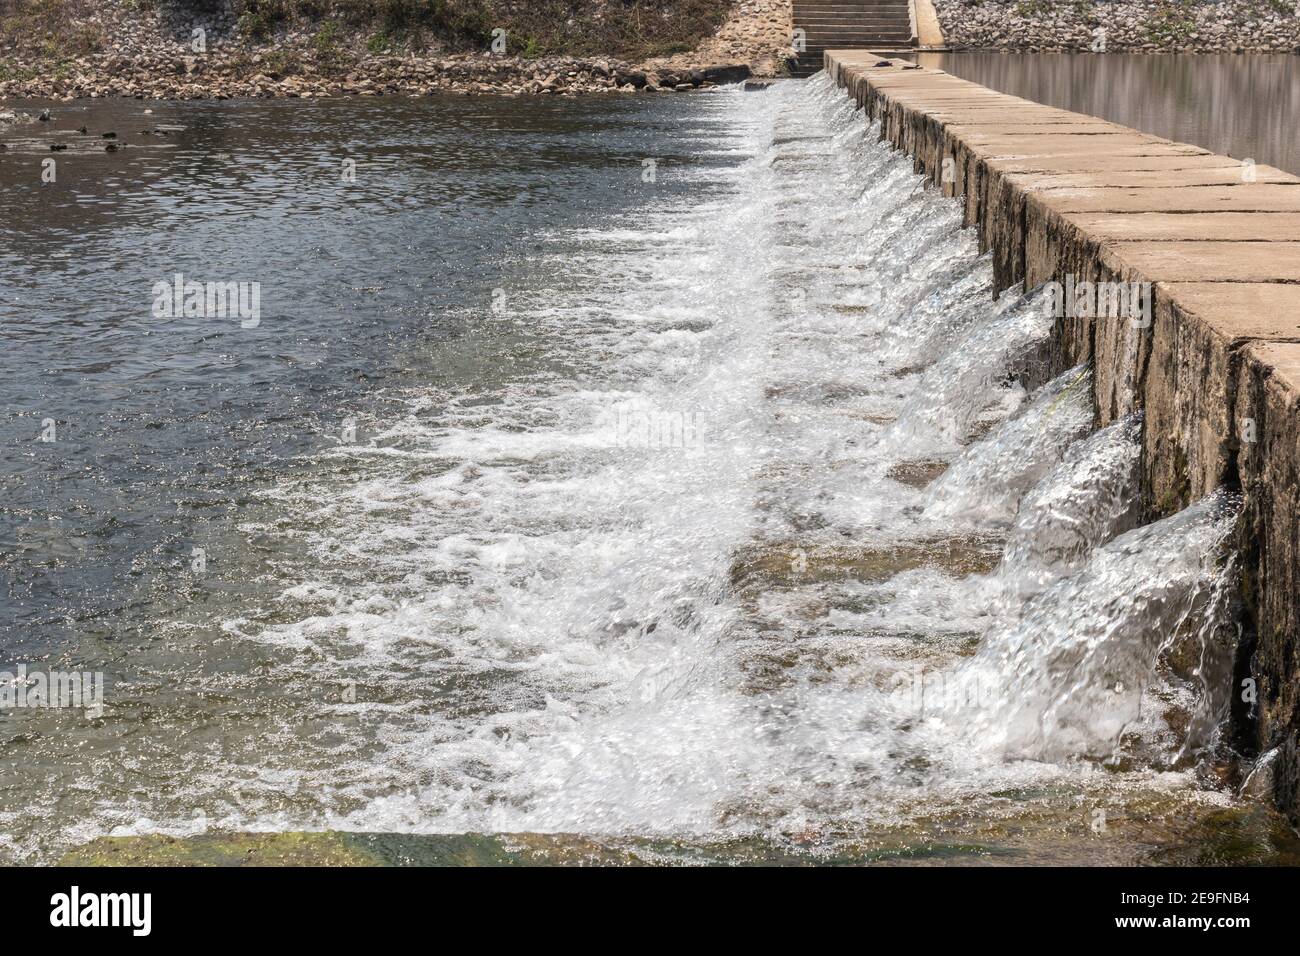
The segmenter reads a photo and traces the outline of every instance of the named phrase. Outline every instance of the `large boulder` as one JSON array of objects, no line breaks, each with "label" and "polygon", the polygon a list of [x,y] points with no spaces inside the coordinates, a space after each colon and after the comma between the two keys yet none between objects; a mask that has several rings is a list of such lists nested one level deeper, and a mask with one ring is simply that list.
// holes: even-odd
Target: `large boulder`
[{"label": "large boulder", "polygon": [[705,80],[717,84],[728,84],[741,82],[751,77],[751,71],[749,66],[745,64],[733,64],[729,65],[715,65],[706,67],[701,71]]}]

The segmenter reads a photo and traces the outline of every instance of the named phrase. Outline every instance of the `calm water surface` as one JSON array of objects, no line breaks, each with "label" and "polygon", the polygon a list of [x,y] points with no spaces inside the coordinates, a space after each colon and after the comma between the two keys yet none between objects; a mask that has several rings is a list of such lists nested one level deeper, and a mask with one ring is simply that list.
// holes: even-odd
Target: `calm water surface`
[{"label": "calm water surface", "polygon": [[[408,382],[490,385],[536,359],[525,343],[494,341],[508,334],[500,323],[485,324],[494,289],[528,267],[540,237],[549,230],[602,219],[643,198],[642,157],[650,153],[669,168],[690,154],[693,137],[668,102],[605,100],[600,105],[463,99],[156,105],[151,116],[133,101],[53,106],[54,123],[15,128],[0,165],[5,230],[0,252],[0,320],[6,332],[3,438],[7,450],[3,499],[4,629],[29,653],[48,654],[91,635],[118,642],[148,629],[132,611],[185,592],[195,547],[212,551],[203,590],[182,600],[209,600],[212,590],[256,590],[245,568],[218,544],[231,513],[246,505],[250,487],[304,465],[315,451],[335,445],[377,388]],[[261,324],[243,329],[240,319],[153,318],[152,285],[180,273],[198,281],[259,282]],[[116,130],[126,150],[105,155],[99,133]],[[665,175],[653,195],[670,197],[684,187]],[[43,183],[41,162],[56,158],[56,183]],[[355,162],[355,182],[343,181],[343,161]],[[48,142],[68,142],[70,151],[51,154]],[[38,442],[52,420],[56,442]]]},{"label": "calm water surface", "polygon": [[1105,119],[1177,141],[1190,143],[1239,159],[1250,158],[1300,175],[1300,142],[1291,119],[1300,111],[1300,56],[1280,54],[1252,55],[1018,54],[972,53],[919,54],[919,62],[1002,92]]}]

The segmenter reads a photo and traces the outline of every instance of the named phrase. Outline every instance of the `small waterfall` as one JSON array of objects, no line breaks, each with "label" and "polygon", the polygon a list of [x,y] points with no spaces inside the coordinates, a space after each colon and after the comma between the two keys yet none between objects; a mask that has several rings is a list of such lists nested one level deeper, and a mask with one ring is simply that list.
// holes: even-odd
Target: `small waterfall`
[{"label": "small waterfall", "polygon": [[1035,363],[1034,357],[1049,338],[1051,322],[1036,299],[1011,299],[991,309],[984,303],[985,317],[956,339],[944,354],[921,374],[912,399],[891,431],[889,441],[908,448],[915,455],[951,452],[965,444],[978,430],[998,421],[1022,403],[1025,393],[1020,381]]},{"label": "small waterfall", "polygon": [[1062,461],[1022,498],[1005,546],[1000,576],[1009,597],[1019,602],[1045,589],[1048,584],[1079,569],[1094,550],[1137,525],[1140,453],[1140,417],[1134,415],[1114,423],[1070,447]]},{"label": "small waterfall", "polygon": [[[1092,372],[1080,366],[1052,379],[1043,358],[1052,327],[1038,294],[993,296],[992,268],[952,201],[935,194],[827,78],[754,96],[726,93],[703,99],[744,159],[733,169],[698,174],[721,189],[706,209],[693,200],[648,206],[638,217],[548,239],[538,255],[564,277],[578,261],[592,281],[576,308],[568,284],[549,278],[519,327],[543,329],[580,375],[556,374],[505,392],[502,404],[414,417],[400,437],[403,455],[453,465],[454,487],[473,486],[473,508],[428,482],[394,526],[387,510],[351,507],[357,497],[410,502],[409,479],[376,460],[361,484],[317,525],[331,555],[337,541],[375,543],[365,556],[403,581],[431,566],[446,578],[436,588],[334,583],[371,615],[346,617],[346,639],[333,636],[341,611],[265,630],[261,640],[307,637],[319,662],[363,648],[388,670],[416,672],[466,708],[446,714],[419,701],[344,773],[320,768],[311,780],[332,825],[375,830],[575,832],[704,840],[870,832],[954,813],[1003,812],[1006,792],[1094,793],[1096,765],[1136,732],[1156,741],[1138,765],[1165,768],[1209,737],[1222,702],[1228,572],[1221,551],[1234,506],[1220,497],[1156,524],[1134,529],[1140,422],[1128,419],[1093,434]],[[386,548],[399,532],[420,542],[410,563],[397,565]],[[1176,741],[1162,710],[1172,701],[1193,713]],[[900,682],[909,690],[946,685],[940,703],[893,692]],[[1104,785],[1143,791],[1144,778],[1109,775]]]},{"label": "small waterfall", "polygon": [[[1076,755],[1111,756],[1119,751],[1125,732],[1158,720],[1145,693],[1155,681],[1165,653],[1193,660],[1189,675],[1205,687],[1226,687],[1227,643],[1224,639],[1231,568],[1223,549],[1239,505],[1230,495],[1216,494],[1169,518],[1126,533],[1091,553],[1078,572],[1059,581],[1029,601],[1018,618],[987,635],[963,676],[981,706],[960,715],[975,741],[1012,756],[1059,761]],[[1200,697],[1191,745],[1199,744],[1222,710],[1221,693]]]},{"label": "small waterfall", "polygon": [[925,290],[923,295],[906,306],[900,306],[881,323],[882,355],[887,356],[893,371],[898,372],[921,366],[944,352],[963,330],[989,312],[993,289],[989,256],[963,256],[954,263],[946,282],[936,288]]},{"label": "small waterfall", "polygon": [[1020,413],[1013,416],[986,439],[970,447],[929,489],[925,512],[926,522],[942,522],[996,529],[1005,528],[1015,516],[1022,496],[1062,459],[1068,447],[1088,433],[1093,421],[1091,373],[1082,366],[1065,372],[1041,388]]}]

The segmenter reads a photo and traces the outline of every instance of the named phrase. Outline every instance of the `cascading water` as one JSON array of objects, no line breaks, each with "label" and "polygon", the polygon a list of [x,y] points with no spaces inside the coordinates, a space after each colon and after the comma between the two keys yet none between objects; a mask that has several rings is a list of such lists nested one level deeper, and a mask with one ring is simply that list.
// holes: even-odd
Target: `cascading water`
[{"label": "cascading water", "polygon": [[1080,570],[1029,599],[1018,619],[986,634],[964,678],[993,691],[995,700],[985,696],[976,709],[961,716],[976,738],[1012,753],[1056,760],[1091,754],[1108,757],[1119,752],[1122,735],[1138,727],[1153,702],[1143,698],[1157,680],[1161,654],[1179,641],[1193,642],[1196,674],[1206,685],[1196,704],[1207,709],[1196,722],[1202,732],[1222,716],[1223,693],[1230,676],[1231,657],[1220,634],[1228,627],[1222,547],[1235,519],[1235,503],[1217,494],[1164,521],[1128,532],[1091,553]]},{"label": "cascading water", "polygon": [[1048,584],[1079,569],[1093,551],[1138,524],[1140,440],[1140,418],[1132,416],[1115,423],[1070,446],[1061,463],[1019,500],[1016,518],[1008,534],[1000,573],[1015,599],[1024,599],[1042,591]]},{"label": "cascading water", "polygon": [[1061,459],[1066,449],[1089,432],[1092,421],[1091,375],[1085,367],[1068,370],[1042,388],[1035,401],[1005,422],[993,438],[970,447],[928,490],[926,516],[930,521],[960,521],[993,528],[1004,526],[1014,516],[1022,496]]},{"label": "cascading water", "polygon": [[[272,606],[227,615],[223,633],[276,661],[268,700],[287,687],[355,688],[286,704],[270,748],[190,758],[191,781],[169,798],[108,808],[87,829],[195,831],[186,806],[209,806],[204,825],[240,829],[342,829],[419,833],[572,833],[657,860],[682,854],[722,860],[737,852],[832,854],[1015,852],[1027,859],[1088,859],[1090,810],[1101,803],[1144,825],[1149,849],[1156,817],[1230,803],[1175,759],[1192,735],[1203,740],[1223,701],[1205,690],[1221,683],[1229,502],[1216,497],[1163,522],[1134,529],[1138,424],[1126,420],[1092,435],[1091,373],[1079,367],[1049,380],[1042,359],[1051,327],[1036,296],[992,298],[992,271],[952,202],[933,193],[824,76],[757,95],[728,90],[697,98],[700,147],[741,160],[728,167],[679,171],[712,181],[711,200],[664,200],[602,227],[548,234],[502,283],[513,290],[509,311],[481,317],[493,340],[532,363],[516,377],[402,391],[360,429],[372,439],[338,446],[309,477],[273,488],[243,529],[248,538],[291,537],[305,548]],[[1175,645],[1204,650],[1184,679],[1161,656]],[[1194,735],[1170,711],[1203,712]],[[1098,762],[1124,750],[1128,764]]]}]

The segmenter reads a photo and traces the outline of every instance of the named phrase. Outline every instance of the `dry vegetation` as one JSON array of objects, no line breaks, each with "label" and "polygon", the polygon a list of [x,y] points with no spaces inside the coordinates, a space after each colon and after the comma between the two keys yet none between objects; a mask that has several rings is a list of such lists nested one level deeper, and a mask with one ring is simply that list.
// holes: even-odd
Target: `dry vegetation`
[{"label": "dry vegetation", "polygon": [[[365,45],[370,51],[443,49],[451,52],[487,48],[495,29],[505,29],[509,54],[524,56],[609,56],[633,60],[688,51],[722,24],[735,0],[233,0],[229,7],[235,18],[235,38],[252,46],[272,43],[287,30],[310,29],[343,46]],[[42,54],[49,59],[92,54],[103,49],[109,40],[102,25],[87,22],[89,15],[100,11],[105,22],[121,12],[172,19],[211,16],[228,9],[223,0],[0,0],[0,48]]]}]

